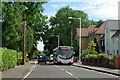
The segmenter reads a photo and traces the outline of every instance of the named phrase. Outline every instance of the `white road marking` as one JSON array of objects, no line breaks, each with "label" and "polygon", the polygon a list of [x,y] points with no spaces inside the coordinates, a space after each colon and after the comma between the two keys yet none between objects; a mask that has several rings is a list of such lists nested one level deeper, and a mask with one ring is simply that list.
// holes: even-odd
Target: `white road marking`
[{"label": "white road marking", "polygon": [[36,61],[34,66],[31,67],[33,68],[29,68],[32,70],[22,79],[20,80],[23,80],[28,77],[35,68],[36,66]]},{"label": "white road marking", "polygon": [[64,71],[63,67],[62,69],[61,67],[60,69]]},{"label": "white road marking", "polygon": [[60,67],[56,65],[54,65],[57,67]]},{"label": "white road marking", "polygon": [[65,72],[72,76],[73,74],[67,71]]}]

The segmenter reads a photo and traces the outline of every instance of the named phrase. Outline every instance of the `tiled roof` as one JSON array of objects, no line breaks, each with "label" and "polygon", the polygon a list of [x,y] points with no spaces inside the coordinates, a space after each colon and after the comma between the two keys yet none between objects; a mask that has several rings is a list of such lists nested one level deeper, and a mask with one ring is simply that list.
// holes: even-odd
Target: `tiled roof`
[{"label": "tiled roof", "polygon": [[[88,37],[88,28],[81,28],[81,32],[81,36]],[[78,27],[77,30],[77,37],[79,35],[80,29]]]},{"label": "tiled roof", "polygon": [[[103,22],[97,25],[91,25],[87,28],[81,28],[81,36],[86,37],[90,36],[89,35],[89,33],[91,33],[95,32],[95,34],[104,34],[104,30],[106,22],[106,21]],[[77,28],[77,37],[79,34],[79,28]]]},{"label": "tiled roof", "polygon": [[[90,33],[94,31],[96,26],[97,25],[90,25],[88,28],[88,32]],[[96,27],[96,29],[97,29],[97,28]]]},{"label": "tiled roof", "polygon": [[100,26],[96,32],[96,34],[104,34],[104,30],[106,22],[105,20]]}]

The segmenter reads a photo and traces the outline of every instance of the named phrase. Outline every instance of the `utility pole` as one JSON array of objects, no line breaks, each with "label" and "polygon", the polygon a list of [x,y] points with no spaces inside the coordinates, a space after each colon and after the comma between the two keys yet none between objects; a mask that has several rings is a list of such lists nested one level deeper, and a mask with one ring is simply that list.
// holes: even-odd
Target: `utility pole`
[{"label": "utility pole", "polygon": [[23,66],[25,63],[24,64],[25,53],[25,28],[26,20],[25,22],[26,17],[24,13],[24,28],[23,35],[24,33],[23,40]]}]

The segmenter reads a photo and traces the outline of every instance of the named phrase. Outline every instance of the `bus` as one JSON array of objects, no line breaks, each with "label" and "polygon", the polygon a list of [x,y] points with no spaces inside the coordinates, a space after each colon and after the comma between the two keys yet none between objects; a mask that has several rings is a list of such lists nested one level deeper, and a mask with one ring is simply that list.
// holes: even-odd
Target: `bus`
[{"label": "bus", "polygon": [[65,46],[60,46],[56,48],[53,50],[53,62],[59,64],[65,64],[72,65],[73,63],[74,58],[74,54],[73,47]]}]

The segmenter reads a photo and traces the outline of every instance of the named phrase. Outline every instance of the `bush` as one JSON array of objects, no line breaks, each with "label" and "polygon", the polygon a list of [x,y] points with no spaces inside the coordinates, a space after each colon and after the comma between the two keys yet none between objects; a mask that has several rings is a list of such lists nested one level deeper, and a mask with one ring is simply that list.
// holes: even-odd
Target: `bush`
[{"label": "bush", "polygon": [[112,55],[109,59],[109,64],[115,65],[114,64],[114,55]]},{"label": "bush", "polygon": [[1,69],[2,71],[15,66],[17,65],[17,52],[15,50],[11,50],[6,48],[0,48],[0,51],[2,55],[2,61],[1,65],[2,65]]},{"label": "bush", "polygon": [[97,55],[97,52],[93,50],[88,50],[84,51],[82,54],[81,52],[81,57],[84,57],[89,54],[93,54]]},{"label": "bush", "polygon": [[100,54],[97,56],[104,59],[108,56],[106,54]]},{"label": "bush", "polygon": [[0,67],[2,64],[2,48],[0,48]]},{"label": "bush", "polygon": [[22,58],[23,56],[22,57],[23,53],[21,50],[19,53],[18,51],[18,58]]},{"label": "bush", "polygon": [[99,54],[98,57],[100,57],[100,63],[105,63],[105,60],[107,56],[106,54]]},{"label": "bush", "polygon": [[[21,58],[17,58],[17,62],[20,62],[21,65],[23,65],[23,59]],[[24,63],[26,64],[26,59],[24,59]]]}]

